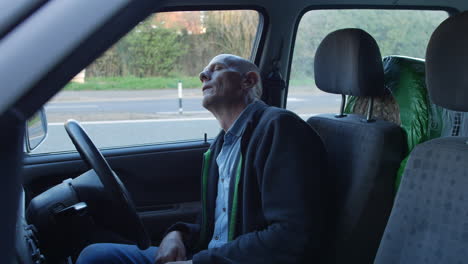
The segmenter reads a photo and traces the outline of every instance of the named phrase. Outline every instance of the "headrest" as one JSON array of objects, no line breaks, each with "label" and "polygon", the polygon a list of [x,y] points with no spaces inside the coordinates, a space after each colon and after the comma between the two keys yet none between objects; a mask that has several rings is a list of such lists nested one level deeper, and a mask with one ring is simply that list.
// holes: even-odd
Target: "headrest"
[{"label": "headrest", "polygon": [[315,80],[317,86],[320,90],[331,93],[358,96],[380,96],[384,94],[384,77],[382,60],[379,48],[373,37],[363,30],[359,29],[340,29],[329,34],[323,39],[316,52],[314,64]]},{"label": "headrest", "polygon": [[449,18],[439,25],[432,35],[427,48],[426,55],[426,80],[429,93],[431,100],[436,104],[449,109],[457,111],[468,112],[468,14],[468,10],[462,13]]}]

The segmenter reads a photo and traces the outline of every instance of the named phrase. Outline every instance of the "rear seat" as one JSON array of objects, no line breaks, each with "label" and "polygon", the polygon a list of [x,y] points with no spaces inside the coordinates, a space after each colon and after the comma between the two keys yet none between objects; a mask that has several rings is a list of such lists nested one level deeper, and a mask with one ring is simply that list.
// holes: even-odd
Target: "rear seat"
[{"label": "rear seat", "polygon": [[[401,126],[406,134],[406,140],[408,147],[408,155],[415,146],[430,139],[444,136],[459,135],[460,131],[465,131],[464,126],[459,129],[460,123],[465,125],[463,114],[440,107],[432,103],[428,95],[425,79],[425,60],[402,56],[387,56],[383,60],[385,79],[385,86],[388,92],[383,96],[375,98],[374,107],[374,116],[394,123]],[[359,114],[364,114],[367,108],[368,99],[361,97],[349,97],[345,112]],[[404,169],[406,165],[408,157],[406,157],[401,164],[396,176],[395,188],[398,189]]]}]

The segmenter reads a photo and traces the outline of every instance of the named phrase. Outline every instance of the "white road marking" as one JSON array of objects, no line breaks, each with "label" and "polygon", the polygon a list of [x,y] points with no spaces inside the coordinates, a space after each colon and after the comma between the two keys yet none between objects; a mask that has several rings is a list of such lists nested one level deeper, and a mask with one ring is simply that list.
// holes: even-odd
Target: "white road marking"
[{"label": "white road marking", "polygon": [[[214,119],[216,118],[213,117],[209,118],[190,118],[170,119],[150,119],[130,120],[125,120],[105,121],[88,121],[80,122],[80,124],[86,125],[91,124],[89,125],[100,124],[114,124],[135,123],[147,123],[168,122],[173,122],[190,121],[211,120],[216,120]],[[55,126],[62,125],[65,123],[61,123],[60,122],[56,123],[50,123],[47,125],[51,126]]]},{"label": "white road marking", "polygon": [[[148,123],[169,122],[181,122],[192,121],[196,121],[217,120],[213,117],[208,117],[210,118],[180,118],[174,119],[176,118],[170,119],[150,119],[130,120],[126,120],[104,121],[88,121],[80,122],[80,124],[86,125],[107,124],[115,124],[136,123]],[[309,118],[309,117],[317,115],[317,113],[313,113],[311,114],[300,114],[299,116],[304,119],[305,118]],[[65,124],[60,122],[56,122],[54,123],[50,123],[47,125],[52,126],[62,126]]]},{"label": "white road marking", "polygon": [[68,109],[81,108],[98,108],[98,105],[49,105],[47,106],[46,104],[45,108],[48,109],[63,109],[70,108]]},{"label": "white road marking", "polygon": [[301,99],[293,97],[288,97],[287,100],[287,102],[300,102],[305,101],[305,99]]},{"label": "white road marking", "polygon": [[[203,110],[199,111],[183,111],[183,113],[189,114],[193,114],[208,113],[206,114],[210,113],[210,112],[206,110]],[[156,112],[156,114],[179,114],[179,112],[177,111],[165,111],[161,112]]]},{"label": "white road marking", "polygon": [[299,118],[300,117],[304,119],[304,118],[308,118],[312,116],[319,115],[319,113],[313,113],[309,114],[299,114]]},{"label": "white road marking", "polygon": [[[56,103],[70,103],[91,102],[121,102],[142,101],[167,100],[169,100],[173,99],[177,101],[178,97],[173,95],[167,96],[162,95],[164,96],[157,97],[153,97],[133,98],[129,97],[121,98],[92,98],[70,99],[64,99],[66,98],[56,99],[52,100],[51,102]],[[198,95],[187,95],[183,98],[188,99],[199,99],[203,97],[204,96]]]},{"label": "white road marking", "polygon": [[33,140],[39,138],[44,137],[44,134],[40,134],[42,135],[39,135],[31,137],[30,136],[30,140]]}]

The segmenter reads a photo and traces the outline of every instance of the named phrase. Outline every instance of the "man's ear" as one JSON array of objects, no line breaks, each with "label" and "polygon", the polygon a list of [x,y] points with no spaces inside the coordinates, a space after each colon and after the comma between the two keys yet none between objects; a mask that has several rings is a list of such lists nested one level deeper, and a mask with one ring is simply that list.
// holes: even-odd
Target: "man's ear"
[{"label": "man's ear", "polygon": [[259,76],[256,72],[250,71],[246,73],[245,72],[244,78],[242,82],[242,89],[248,90],[254,87],[259,81]]}]

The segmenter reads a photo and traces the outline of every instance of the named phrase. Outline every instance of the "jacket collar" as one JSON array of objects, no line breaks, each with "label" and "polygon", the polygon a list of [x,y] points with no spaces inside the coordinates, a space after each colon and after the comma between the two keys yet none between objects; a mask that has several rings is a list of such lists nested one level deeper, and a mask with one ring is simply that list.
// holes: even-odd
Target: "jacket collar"
[{"label": "jacket collar", "polygon": [[[248,115],[244,129],[243,129],[241,145],[241,150],[244,150],[243,145],[245,145],[249,138],[259,121],[265,109],[269,106],[262,101],[258,100],[248,106],[253,107]],[[213,151],[215,151],[215,145],[224,143],[224,137],[226,133],[222,128],[220,132],[217,136],[209,148]]]}]

